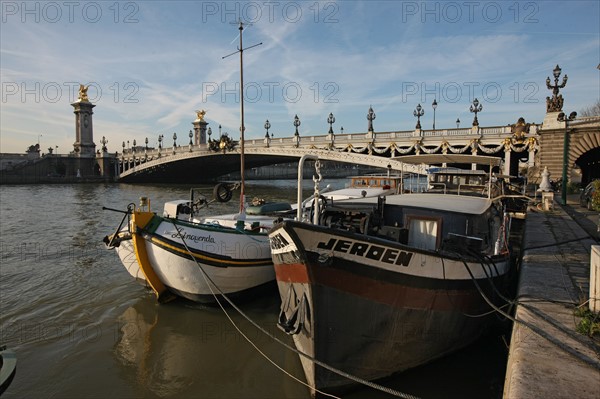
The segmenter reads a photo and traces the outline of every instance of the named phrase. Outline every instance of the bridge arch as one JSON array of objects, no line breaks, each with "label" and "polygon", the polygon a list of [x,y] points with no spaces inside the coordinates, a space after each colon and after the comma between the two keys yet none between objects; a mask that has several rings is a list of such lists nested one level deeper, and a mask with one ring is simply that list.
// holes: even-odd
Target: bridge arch
[{"label": "bridge arch", "polygon": [[600,178],[600,131],[594,132],[586,132],[579,134],[576,133],[572,135],[571,147],[569,153],[569,158],[574,160],[574,163],[581,169],[582,177],[582,184],[586,184],[592,180]]}]

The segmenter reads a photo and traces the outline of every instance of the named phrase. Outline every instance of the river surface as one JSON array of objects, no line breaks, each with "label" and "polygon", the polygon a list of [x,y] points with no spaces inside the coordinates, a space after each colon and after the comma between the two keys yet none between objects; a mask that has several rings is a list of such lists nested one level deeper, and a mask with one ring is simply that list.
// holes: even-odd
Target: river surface
[{"label": "river surface", "polygon": [[[276,368],[242,337],[223,311],[182,300],[159,306],[151,292],[134,281],[124,269],[114,251],[106,250],[101,239],[115,230],[123,215],[101,210],[103,206],[120,209],[144,196],[151,198],[153,211],[161,211],[164,201],[188,198],[191,186],[102,184],[76,185],[0,185],[0,345],[6,345],[18,354],[17,376],[2,398],[310,398],[308,389]],[[381,382],[397,390],[425,398],[501,398],[507,352],[501,332],[495,332],[458,353]],[[291,375],[304,381],[299,357],[258,331],[232,309],[228,309],[231,318],[262,352]],[[241,305],[242,310],[267,330],[293,345],[291,339],[275,328],[280,301],[276,294]],[[295,181],[248,182],[246,196],[295,201]],[[366,388],[343,396],[347,398],[388,398],[386,394]],[[234,198],[230,203],[211,206],[209,212],[215,214],[235,211],[238,205]],[[331,180],[332,188],[343,188],[343,180]],[[311,181],[304,184],[308,194],[313,190]],[[206,193],[210,195],[212,187],[205,186]]]}]

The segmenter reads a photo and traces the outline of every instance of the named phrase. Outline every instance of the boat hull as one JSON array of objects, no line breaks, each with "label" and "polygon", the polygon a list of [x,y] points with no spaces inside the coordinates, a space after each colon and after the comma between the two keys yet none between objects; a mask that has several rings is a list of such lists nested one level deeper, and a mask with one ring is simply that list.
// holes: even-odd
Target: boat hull
[{"label": "boat hull", "polygon": [[[270,257],[239,259],[231,259],[229,264],[223,251],[217,254],[191,250],[194,255],[194,260],[185,249],[178,246],[176,242],[155,236],[145,236],[149,260],[155,272],[168,289],[177,295],[200,303],[215,303],[217,298],[223,293],[232,298],[245,296],[275,287],[274,281],[275,277],[273,266]],[[268,237],[264,234],[253,243],[259,248],[268,248]]]},{"label": "boat hull", "polygon": [[147,285],[144,275],[140,268],[136,258],[133,245],[133,240],[132,242],[131,237],[126,231],[121,233],[124,235],[129,235],[129,238],[125,238],[120,241],[118,246],[115,249],[120,260],[123,265],[128,273],[137,281],[144,285]]},{"label": "boat hull", "polygon": [[[492,297],[490,286],[485,274],[489,273],[497,285],[503,283],[510,263],[505,257],[495,259],[495,268],[490,267],[484,272],[482,266],[474,262],[468,262],[466,267],[460,259],[443,258],[431,252],[415,250],[402,245],[366,237],[362,240],[345,232],[311,225],[286,222],[271,232],[271,244],[278,286],[282,302],[280,322],[292,335],[297,348],[308,355],[335,368],[366,380],[375,380],[428,362],[466,346],[478,338],[486,328],[489,319],[468,317],[491,310],[468,274],[467,267],[479,282],[481,291]],[[308,384],[319,390],[336,391],[351,387],[354,382],[301,357]]]},{"label": "boat hull", "polygon": [[[267,234],[259,231],[255,232],[213,224],[193,223],[151,215],[149,221],[142,224],[137,223],[139,217],[136,213],[132,218],[130,229],[134,240],[124,241],[120,244],[119,255],[128,272],[135,278],[155,279],[176,295],[202,303],[215,303],[224,294],[232,298],[239,298],[266,290],[270,288],[275,289],[275,277]],[[128,250],[134,251],[136,262],[132,262]]]}]

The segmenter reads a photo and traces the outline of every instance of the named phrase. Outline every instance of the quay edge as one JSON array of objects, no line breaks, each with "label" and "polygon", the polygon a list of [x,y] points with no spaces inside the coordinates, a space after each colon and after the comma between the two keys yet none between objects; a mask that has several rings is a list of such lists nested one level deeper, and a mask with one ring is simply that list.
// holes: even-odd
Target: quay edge
[{"label": "quay edge", "polygon": [[574,316],[575,308],[586,300],[589,294],[591,245],[597,244],[567,213],[562,207],[555,203],[552,212],[528,212],[525,230],[524,251],[517,292],[515,317],[519,322],[513,324],[503,397],[509,399],[550,398],[600,398],[600,342],[578,333],[576,327],[579,318]]}]

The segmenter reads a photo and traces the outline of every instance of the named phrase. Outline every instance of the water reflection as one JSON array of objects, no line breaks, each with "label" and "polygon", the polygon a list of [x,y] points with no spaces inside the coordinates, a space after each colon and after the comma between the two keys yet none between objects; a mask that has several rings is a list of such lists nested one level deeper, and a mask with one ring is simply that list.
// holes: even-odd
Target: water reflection
[{"label": "water reflection", "polygon": [[[125,379],[136,382],[137,390],[142,396],[153,395],[160,397],[247,398],[305,398],[309,396],[305,387],[280,373],[248,344],[219,309],[208,308],[182,301],[164,306],[154,304],[151,297],[140,299],[122,313],[118,318],[119,328],[118,337],[114,350]],[[299,360],[296,354],[284,349],[252,326],[240,316],[232,314],[232,319],[251,340],[275,362],[297,377],[304,380]],[[275,327],[275,320],[278,303],[272,300],[265,300],[245,309],[252,318],[269,331],[287,342],[288,338]]]}]

